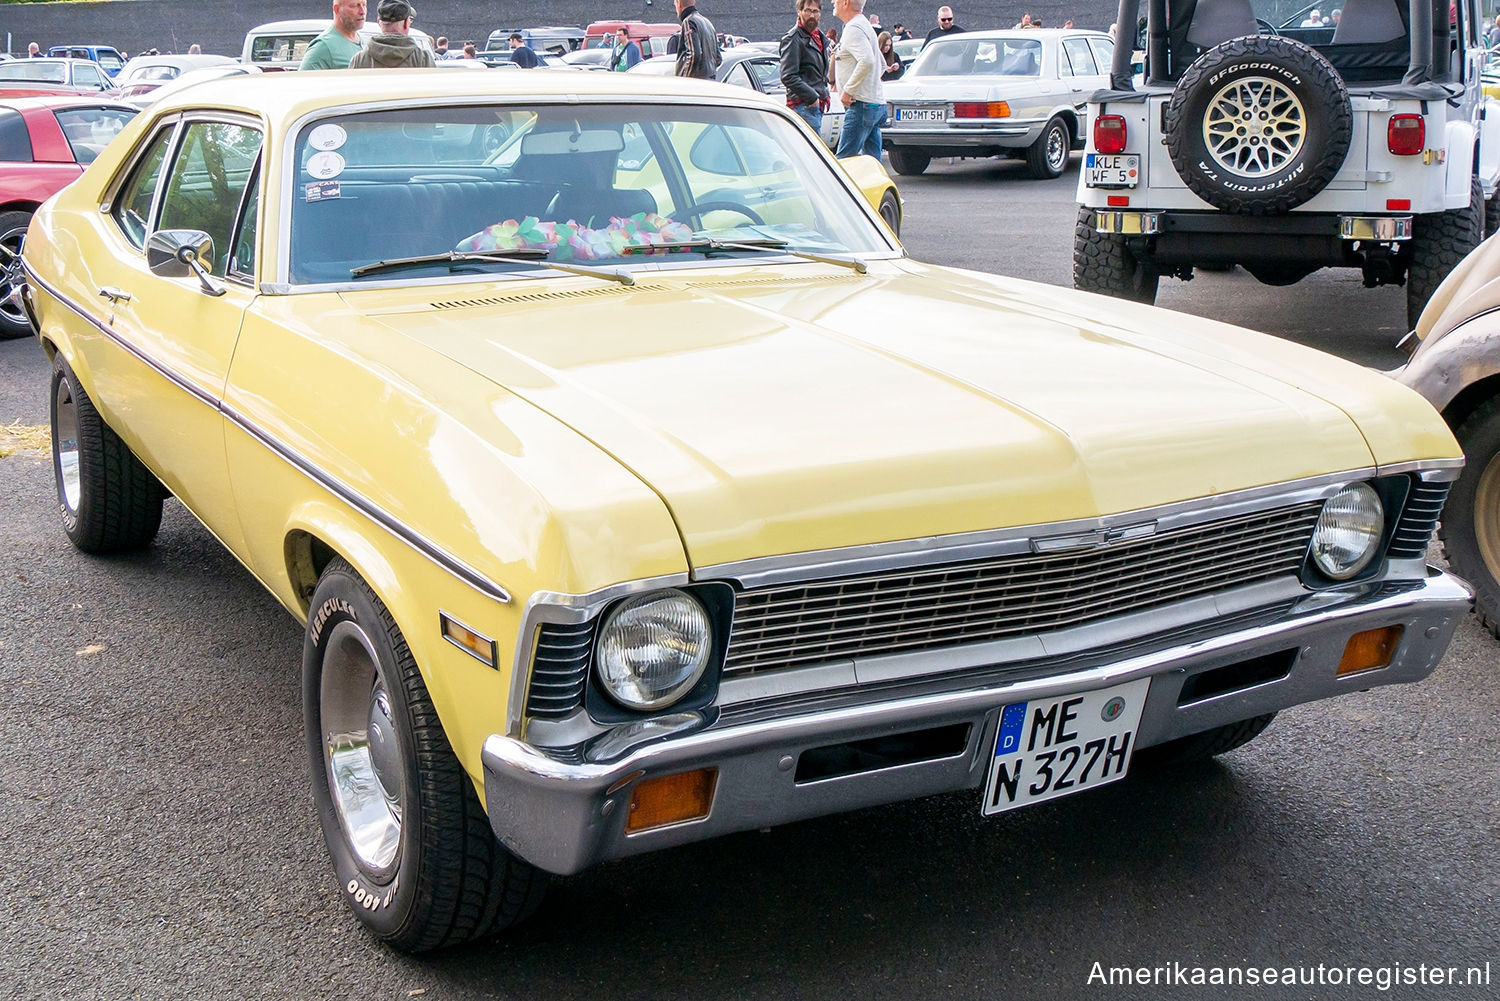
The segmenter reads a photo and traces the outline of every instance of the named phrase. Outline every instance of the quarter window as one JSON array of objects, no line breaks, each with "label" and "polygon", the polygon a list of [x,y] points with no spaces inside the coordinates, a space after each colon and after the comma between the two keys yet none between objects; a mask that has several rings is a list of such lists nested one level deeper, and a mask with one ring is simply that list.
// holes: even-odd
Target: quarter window
[{"label": "quarter window", "polygon": [[153,202],[159,184],[167,149],[173,134],[172,129],[163,129],[153,141],[147,152],[136,167],[130,179],[120,192],[112,213],[115,220],[132,244],[143,248],[150,221]]},{"label": "quarter window", "polygon": [[123,128],[137,112],[116,108],[80,108],[56,111],[55,116],[69,144],[75,159],[81,164],[91,163],[103,149]]},{"label": "quarter window", "polygon": [[1072,74],[1079,76],[1091,76],[1099,73],[1087,41],[1083,38],[1068,38],[1063,41],[1063,47],[1067,56],[1067,60],[1071,65]]}]

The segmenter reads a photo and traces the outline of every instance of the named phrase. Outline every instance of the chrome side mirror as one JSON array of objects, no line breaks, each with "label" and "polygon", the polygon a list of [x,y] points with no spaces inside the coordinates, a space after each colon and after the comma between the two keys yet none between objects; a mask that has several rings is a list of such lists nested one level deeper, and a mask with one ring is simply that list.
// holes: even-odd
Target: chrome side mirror
[{"label": "chrome side mirror", "polygon": [[214,249],[212,237],[202,231],[186,229],[169,229],[154,232],[148,240],[146,247],[147,263],[153,273],[163,277],[174,278],[196,275],[205,293],[215,296],[226,294],[226,287],[215,281],[202,261],[213,261]]}]

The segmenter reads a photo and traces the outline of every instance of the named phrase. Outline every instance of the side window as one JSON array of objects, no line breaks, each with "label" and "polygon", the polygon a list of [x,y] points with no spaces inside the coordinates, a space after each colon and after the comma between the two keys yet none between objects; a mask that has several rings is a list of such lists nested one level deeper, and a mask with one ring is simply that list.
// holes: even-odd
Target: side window
[{"label": "side window", "polygon": [[32,162],[34,154],[29,136],[29,130],[25,120],[19,112],[9,108],[0,108],[0,161],[11,162]]},{"label": "side window", "polygon": [[1113,41],[1105,39],[1091,39],[1090,42],[1093,47],[1101,73],[1108,73],[1112,65],[1114,46]]},{"label": "side window", "polygon": [[765,92],[777,92],[781,90],[779,61],[772,59],[745,60],[755,79],[759,89]]},{"label": "side window", "polygon": [[55,116],[69,144],[76,161],[81,164],[91,163],[103,149],[123,128],[134,116],[135,112],[114,108],[80,108],[56,111]]},{"label": "side window", "polygon": [[194,122],[187,126],[164,196],[158,229],[198,229],[213,238],[214,258],[210,272],[221,277],[226,274],[231,248],[231,238],[236,214],[257,159],[261,142],[261,133],[245,126],[218,122]]},{"label": "side window", "polygon": [[754,83],[749,74],[745,62],[742,61],[730,69],[726,74],[722,82],[749,89],[755,89]]},{"label": "side window", "polygon": [[701,171],[724,176],[744,176],[746,170],[723,127],[715,125],[705,129],[691,148],[688,162]]},{"label": "side window", "polygon": [[162,130],[152,142],[147,152],[135,167],[130,179],[118,194],[112,212],[113,217],[127,238],[137,247],[143,247],[150,222],[153,201],[159,184],[165,160],[165,155],[173,133],[171,127]]},{"label": "side window", "polygon": [[92,65],[77,65],[74,72],[75,85],[103,89],[105,85],[103,75]]},{"label": "side window", "polygon": [[1083,76],[1097,75],[1099,72],[1086,39],[1080,38],[1068,38],[1063,41],[1063,46],[1074,75]]}]

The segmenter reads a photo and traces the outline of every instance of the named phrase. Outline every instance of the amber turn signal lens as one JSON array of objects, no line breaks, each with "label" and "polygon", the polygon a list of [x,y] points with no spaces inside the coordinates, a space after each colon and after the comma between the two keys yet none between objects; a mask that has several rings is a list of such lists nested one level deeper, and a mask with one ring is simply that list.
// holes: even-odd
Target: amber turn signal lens
[{"label": "amber turn signal lens", "polygon": [[625,828],[629,834],[706,818],[709,813],[717,781],[717,769],[701,769],[696,771],[648,779],[642,782],[635,788],[630,801]]},{"label": "amber turn signal lens", "polygon": [[1390,663],[1399,643],[1404,627],[1399,625],[1357,633],[1350,638],[1337,669],[1337,674],[1341,676],[1348,674],[1385,667]]}]

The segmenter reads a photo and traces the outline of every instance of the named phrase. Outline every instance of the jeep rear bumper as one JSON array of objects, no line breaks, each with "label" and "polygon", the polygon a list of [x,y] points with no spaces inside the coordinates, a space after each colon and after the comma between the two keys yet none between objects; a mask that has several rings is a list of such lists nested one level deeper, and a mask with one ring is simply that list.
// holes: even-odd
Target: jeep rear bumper
[{"label": "jeep rear bumper", "polygon": [[1387,245],[1388,250],[1411,239],[1414,217],[1410,214],[1374,215],[1299,213],[1276,216],[1249,216],[1210,212],[1096,209],[1095,228],[1101,233],[1141,238],[1131,251],[1137,258],[1168,266],[1214,263],[1234,264],[1303,265],[1314,267],[1362,266],[1370,245]]}]

